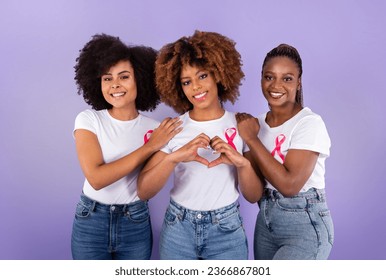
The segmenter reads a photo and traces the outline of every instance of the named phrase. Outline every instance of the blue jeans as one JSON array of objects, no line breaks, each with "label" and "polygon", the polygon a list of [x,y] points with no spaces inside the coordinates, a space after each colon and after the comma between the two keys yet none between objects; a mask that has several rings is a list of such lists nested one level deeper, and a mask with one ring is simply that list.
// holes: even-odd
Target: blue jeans
[{"label": "blue jeans", "polygon": [[262,260],[273,260],[271,259],[291,260],[328,259],[334,240],[334,231],[332,219],[328,208],[326,202],[324,189],[320,190],[312,188],[306,192],[304,192],[292,197],[285,197],[275,190],[266,189],[264,194],[259,203],[260,209],[256,222],[254,238],[254,253],[255,259]]},{"label": "blue jeans", "polygon": [[73,259],[103,260],[110,259],[124,260],[129,259],[150,259],[152,248],[152,232],[148,207],[147,202],[141,201],[137,201],[129,204],[119,205],[106,205],[92,200],[82,194],[79,202],[77,206],[73,225],[71,245]]},{"label": "blue jeans", "polygon": [[237,201],[228,206],[212,211],[194,211],[185,208],[173,201],[171,201],[165,215],[160,238],[160,258],[166,260],[170,260],[221,259],[248,259],[248,251],[247,240],[243,226],[239,210],[239,205]]}]

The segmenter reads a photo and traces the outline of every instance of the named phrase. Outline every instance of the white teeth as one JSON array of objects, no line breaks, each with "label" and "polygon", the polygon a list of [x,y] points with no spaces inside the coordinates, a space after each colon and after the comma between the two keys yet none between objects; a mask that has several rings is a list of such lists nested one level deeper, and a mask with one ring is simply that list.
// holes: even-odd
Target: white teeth
[{"label": "white teeth", "polygon": [[284,95],[283,93],[278,93],[270,92],[270,95],[275,98],[278,98]]},{"label": "white teeth", "polygon": [[120,93],[113,93],[112,96],[115,97],[119,97],[124,95],[126,93],[122,92],[118,92]]},{"label": "white teeth", "polygon": [[200,94],[194,96],[194,98],[198,98],[197,99],[201,98],[206,95],[206,92],[204,92]]}]

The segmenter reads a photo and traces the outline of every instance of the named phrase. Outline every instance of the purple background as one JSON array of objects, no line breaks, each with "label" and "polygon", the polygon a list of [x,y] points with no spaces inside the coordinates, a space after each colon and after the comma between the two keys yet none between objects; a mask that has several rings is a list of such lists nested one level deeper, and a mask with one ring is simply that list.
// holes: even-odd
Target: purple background
[{"label": "purple background", "polygon": [[[386,141],[384,105],[386,101],[385,70],[386,44],[385,19],[386,5],[384,1],[306,1],[302,0],[264,1],[216,1],[82,1],[78,0],[42,1],[14,1],[2,1],[0,12],[0,89],[1,99],[0,122],[0,259],[71,259],[70,240],[73,216],[83,183],[83,177],[77,160],[72,132],[75,116],[88,105],[76,93],[73,67],[80,48],[97,32],[119,36],[127,43],[145,44],[157,48],[184,35],[191,35],[195,29],[219,32],[235,40],[243,59],[246,78],[241,89],[241,96],[235,105],[227,104],[226,109],[233,111],[245,111],[256,115],[267,111],[267,106],[262,97],[260,87],[260,71],[263,58],[268,51],[284,41],[297,47],[304,61],[303,83],[305,104],[324,118],[332,140],[331,156],[327,161],[327,193],[335,225],[335,242],[330,259],[386,259],[385,150],[384,145]],[[155,238],[153,258],[158,259],[158,236],[168,198],[171,181],[150,203]],[[240,199],[252,258],[253,230],[258,207]],[[149,115],[159,120],[176,114],[169,108],[161,104],[157,110]]]}]

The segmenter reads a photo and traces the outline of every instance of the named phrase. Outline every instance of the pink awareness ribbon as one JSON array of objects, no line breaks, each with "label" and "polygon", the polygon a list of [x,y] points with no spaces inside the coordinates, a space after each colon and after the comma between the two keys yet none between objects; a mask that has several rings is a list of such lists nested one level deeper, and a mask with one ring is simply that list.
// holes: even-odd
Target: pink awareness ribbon
[{"label": "pink awareness ribbon", "polygon": [[233,141],[236,135],[236,128],[233,127],[231,128],[226,129],[225,133],[225,137],[228,143],[233,149],[237,150],[237,149]]},{"label": "pink awareness ribbon", "polygon": [[154,130],[149,130],[145,133],[144,138],[144,144],[146,144],[148,142],[153,131]]},{"label": "pink awareness ribbon", "polygon": [[282,159],[283,163],[285,158],[283,154],[281,152],[281,146],[284,142],[286,138],[287,137],[283,134],[280,134],[280,135],[276,137],[275,142],[275,148],[272,150],[271,155],[274,156],[277,151],[278,156]]}]

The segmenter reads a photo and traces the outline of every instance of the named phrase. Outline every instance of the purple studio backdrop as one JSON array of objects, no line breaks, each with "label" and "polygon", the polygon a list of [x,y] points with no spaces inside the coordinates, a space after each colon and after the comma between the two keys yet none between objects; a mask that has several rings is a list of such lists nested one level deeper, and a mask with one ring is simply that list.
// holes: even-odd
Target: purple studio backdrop
[{"label": "purple studio backdrop", "polygon": [[[191,35],[196,29],[221,33],[235,40],[243,61],[243,67],[246,77],[241,88],[241,96],[235,104],[225,104],[227,110],[248,112],[257,115],[268,110],[260,89],[260,74],[262,61],[268,51],[282,42],[294,45],[300,52],[304,65],[303,85],[305,105],[324,117],[332,142],[331,157],[326,160],[326,189],[335,227],[335,243],[329,259],[386,259],[386,205],[383,200],[386,195],[385,148],[386,138],[384,105],[386,101],[385,70],[386,44],[385,19],[386,5],[385,1],[304,1],[300,0],[252,1],[175,1],[170,0],[156,1],[94,1],[90,0],[22,1],[2,1],[0,13],[0,63],[1,67],[0,82],[1,105],[0,116],[0,216],[0,259],[26,260],[71,259],[70,241],[73,217],[84,179],[77,160],[72,132],[75,116],[88,106],[78,94],[73,77],[75,60],[84,44],[97,32],[118,36],[127,43],[148,45],[158,49],[165,44],[185,35]],[[158,259],[158,238],[172,180],[150,203],[154,236],[153,259]],[[249,241],[250,255],[252,259],[253,230],[258,208],[241,198],[241,209]],[[164,104],[148,115],[159,120],[176,114]]]}]

